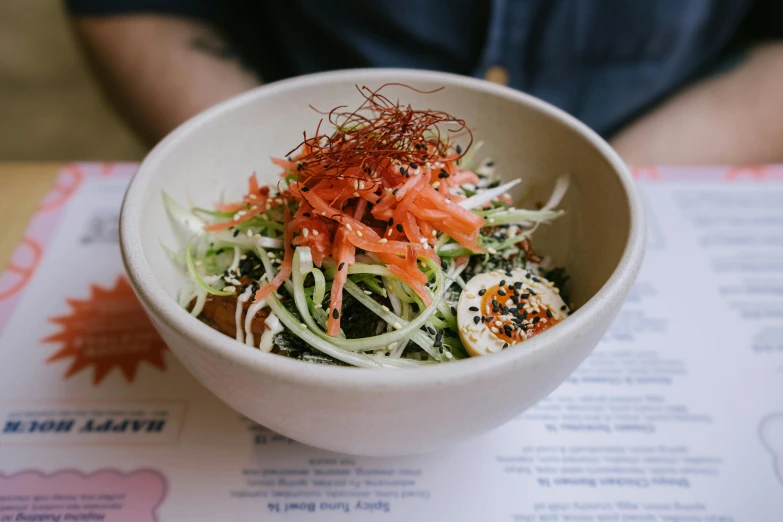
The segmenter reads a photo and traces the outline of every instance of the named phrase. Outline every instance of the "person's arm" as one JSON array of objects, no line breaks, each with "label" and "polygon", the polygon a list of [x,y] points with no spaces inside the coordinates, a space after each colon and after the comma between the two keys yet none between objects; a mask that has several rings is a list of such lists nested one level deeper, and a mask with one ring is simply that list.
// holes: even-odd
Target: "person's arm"
[{"label": "person's arm", "polygon": [[783,162],[783,42],[757,47],[739,66],[718,76],[701,81],[679,93],[631,124],[612,139],[611,143],[628,163],[639,165],[666,164],[754,164]]},{"label": "person's arm", "polygon": [[216,31],[208,25],[194,20],[163,15],[126,15],[106,17],[79,17],[74,20],[75,30],[90,60],[116,108],[142,136],[153,144],[178,125],[200,111],[220,101],[258,85],[261,81],[254,73],[243,67],[239,59]]}]

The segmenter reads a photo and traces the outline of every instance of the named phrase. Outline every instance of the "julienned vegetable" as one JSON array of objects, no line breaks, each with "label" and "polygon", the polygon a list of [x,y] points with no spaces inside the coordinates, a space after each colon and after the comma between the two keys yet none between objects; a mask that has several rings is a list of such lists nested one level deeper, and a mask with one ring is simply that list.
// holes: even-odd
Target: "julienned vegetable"
[{"label": "julienned vegetable", "polygon": [[[480,353],[467,338],[480,322],[476,321],[469,331],[458,320],[456,302],[466,282],[461,274],[481,274],[483,267],[508,271],[526,267],[538,278],[538,258],[530,245],[530,235],[539,225],[550,222],[562,214],[556,208],[567,189],[567,176],[560,179],[551,198],[541,210],[514,209],[507,191],[521,180],[500,185],[492,179],[493,163],[487,160],[473,169],[465,164],[473,137],[463,121],[442,112],[416,109],[391,102],[380,91],[361,87],[365,102],[354,111],[332,110],[326,117],[335,130],[327,136],[318,128],[283,159],[272,159],[283,171],[277,186],[260,186],[255,175],[249,176],[246,194],[238,201],[214,203],[214,209],[185,209],[164,193],[164,203],[170,215],[191,236],[183,253],[167,252],[187,273],[191,282],[183,288],[178,302],[206,323],[248,345],[298,358],[365,367],[403,368],[455,360]],[[523,305],[537,309],[534,301],[520,303],[518,288],[510,288],[518,297],[481,317],[481,326],[496,337],[509,329],[504,321],[530,336],[548,321],[527,324],[521,313]],[[467,143],[464,151],[456,141]]]}]

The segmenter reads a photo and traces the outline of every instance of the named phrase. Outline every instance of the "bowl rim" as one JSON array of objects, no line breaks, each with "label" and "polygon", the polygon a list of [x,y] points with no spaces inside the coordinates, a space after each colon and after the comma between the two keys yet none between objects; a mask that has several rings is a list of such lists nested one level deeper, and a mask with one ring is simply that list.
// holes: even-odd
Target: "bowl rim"
[{"label": "bowl rim", "polygon": [[[123,262],[135,293],[155,318],[187,340],[193,347],[240,366],[249,367],[259,374],[293,383],[341,389],[363,387],[391,389],[441,386],[503,373],[530,361],[534,362],[551,346],[576,336],[592,322],[615,308],[611,305],[629,290],[641,266],[645,249],[646,227],[643,207],[633,179],[625,163],[603,138],[574,117],[542,100],[511,88],[475,78],[434,71],[377,68],[339,70],[300,76],[263,85],[223,101],[193,117],[175,129],[152,149],[140,165],[125,194],[120,215],[120,244]],[[310,364],[278,355],[240,347],[235,339],[216,331],[190,315],[167,294],[156,278],[144,255],[139,225],[148,187],[159,163],[169,150],[187,139],[188,135],[218,115],[264,97],[272,96],[288,89],[348,80],[360,82],[402,82],[430,81],[486,93],[525,105],[554,119],[582,136],[601,153],[618,177],[626,198],[630,214],[630,225],[624,249],[619,261],[607,280],[597,292],[565,321],[525,342],[524,349],[506,350],[488,357],[473,357],[454,364],[440,364],[400,371]]]}]

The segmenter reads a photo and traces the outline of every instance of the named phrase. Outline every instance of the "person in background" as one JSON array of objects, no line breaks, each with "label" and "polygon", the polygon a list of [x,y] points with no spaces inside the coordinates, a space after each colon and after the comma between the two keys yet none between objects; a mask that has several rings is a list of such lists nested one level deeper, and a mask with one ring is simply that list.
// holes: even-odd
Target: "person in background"
[{"label": "person in background", "polygon": [[573,114],[606,138],[630,164],[745,163],[783,162],[783,1],[769,0],[223,0],[67,0],[78,37],[116,107],[142,136],[153,143],[196,113],[224,99],[261,84],[312,72],[355,67],[399,67],[438,70],[484,78],[533,94]]}]

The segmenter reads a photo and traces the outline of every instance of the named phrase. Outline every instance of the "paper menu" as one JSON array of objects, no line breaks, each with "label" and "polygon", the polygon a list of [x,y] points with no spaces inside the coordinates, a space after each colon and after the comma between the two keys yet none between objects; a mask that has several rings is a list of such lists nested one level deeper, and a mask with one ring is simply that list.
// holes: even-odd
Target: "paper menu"
[{"label": "paper menu", "polygon": [[775,167],[744,169],[638,169],[636,173],[650,221],[648,254],[641,275],[622,313],[593,355],[552,395],[511,423],[461,446],[421,458],[383,459],[339,455],[299,445],[242,418],[199,385],[161,344],[128,289],[116,241],[116,223],[121,197],[135,166],[82,164],[67,167],[35,217],[9,269],[0,278],[0,520],[107,520],[111,521],[194,520],[308,520],[727,521],[783,521],[783,169]]}]

